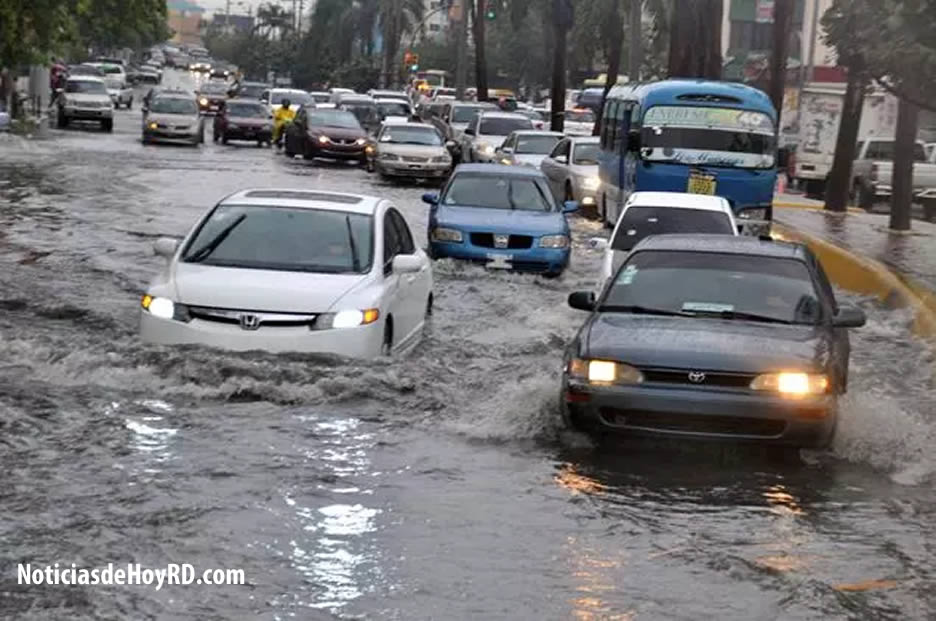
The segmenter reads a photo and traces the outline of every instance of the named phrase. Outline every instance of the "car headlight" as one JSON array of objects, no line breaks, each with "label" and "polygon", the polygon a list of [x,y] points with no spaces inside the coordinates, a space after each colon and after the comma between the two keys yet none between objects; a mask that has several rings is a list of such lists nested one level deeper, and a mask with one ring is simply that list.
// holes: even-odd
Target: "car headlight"
[{"label": "car headlight", "polygon": [[158,128],[158,124],[155,122],[151,122],[147,124],[148,129],[152,130],[156,130]]},{"label": "car headlight", "polygon": [[442,242],[463,243],[463,236],[461,231],[454,229],[442,227],[437,227],[432,230],[430,236],[432,241]]},{"label": "car headlight", "polygon": [[501,158],[500,163],[503,165],[508,165],[508,166],[512,165],[512,160],[508,158]]},{"label": "car headlight", "polygon": [[388,153],[382,153],[378,155],[378,159],[385,161],[392,161],[399,160],[399,158],[396,154]]},{"label": "car headlight", "polygon": [[543,248],[565,248],[569,246],[569,237],[563,234],[557,235],[549,235],[541,237],[538,245]]},{"label": "car headlight", "polygon": [[142,308],[154,316],[163,319],[173,319],[179,321],[187,322],[191,320],[187,307],[182,304],[175,303],[168,298],[153,296],[147,294],[142,297],[141,302]]},{"label": "car headlight", "polygon": [[324,313],[317,318],[313,327],[314,330],[338,329],[344,329],[357,327],[370,324],[376,322],[379,318],[379,309],[373,308],[361,310],[346,310],[333,313]]},{"label": "car headlight", "polygon": [[241,127],[240,126],[234,123],[228,123],[227,128],[228,129],[238,129]]},{"label": "car headlight", "polygon": [[203,106],[207,106],[209,102],[207,98],[202,97],[202,98],[199,99],[199,103]]},{"label": "car headlight", "polygon": [[591,384],[602,385],[630,385],[642,383],[644,378],[640,370],[632,366],[618,362],[602,360],[586,360],[577,358],[569,361],[566,370],[570,378],[586,381]]},{"label": "car headlight", "polygon": [[490,156],[494,154],[495,150],[494,146],[489,144],[482,144],[479,146],[479,150],[482,154]]},{"label": "car headlight", "polygon": [[433,157],[431,161],[433,163],[451,163],[452,159],[450,155],[444,154],[445,155]]},{"label": "car headlight", "polygon": [[360,138],[356,140],[355,143],[357,146],[362,146],[366,144],[366,139],[362,138]]},{"label": "car headlight", "polygon": [[823,394],[829,390],[829,379],[824,375],[799,372],[782,372],[776,373],[759,375],[749,384],[752,390],[776,392],[786,396],[796,397]]},{"label": "car headlight", "polygon": [[767,208],[757,208],[755,209],[745,209],[740,211],[737,216],[739,219],[748,220],[764,220],[767,216]]},{"label": "car headlight", "polygon": [[594,191],[600,188],[601,182],[599,176],[591,176],[584,179],[583,183],[583,187],[587,190]]},{"label": "car headlight", "polygon": [[319,136],[318,141],[321,144],[326,144],[330,142],[330,138],[326,136],[322,135],[323,136]]}]

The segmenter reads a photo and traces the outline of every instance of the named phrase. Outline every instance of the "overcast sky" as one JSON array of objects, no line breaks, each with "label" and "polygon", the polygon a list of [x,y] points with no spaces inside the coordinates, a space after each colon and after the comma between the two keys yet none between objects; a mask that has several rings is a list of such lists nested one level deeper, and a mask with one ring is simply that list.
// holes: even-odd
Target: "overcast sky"
[{"label": "overcast sky", "polygon": [[[231,10],[232,14],[246,14],[248,5],[252,7],[255,13],[257,6],[270,0],[232,0],[231,5]],[[217,12],[224,12],[226,5],[226,0],[194,0],[201,6],[206,9],[207,13],[212,15]],[[292,4],[292,0],[274,0],[275,2],[291,8]],[[305,7],[308,8],[311,4],[310,0],[305,0]]]}]

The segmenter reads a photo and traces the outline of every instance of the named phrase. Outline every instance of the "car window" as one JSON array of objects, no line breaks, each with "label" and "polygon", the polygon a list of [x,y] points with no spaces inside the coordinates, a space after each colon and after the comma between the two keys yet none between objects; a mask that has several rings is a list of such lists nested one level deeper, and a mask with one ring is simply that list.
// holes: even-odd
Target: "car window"
[{"label": "car window", "polygon": [[399,254],[414,254],[416,250],[411,232],[403,217],[396,209],[390,208],[388,213],[395,227],[398,238],[399,250]]},{"label": "car window", "polygon": [[200,228],[183,253],[183,261],[238,268],[329,273],[365,273],[369,271],[373,255],[372,216],[332,210],[305,209],[264,206],[221,205],[215,209]]},{"label": "car window", "polygon": [[583,144],[577,144],[574,149],[573,163],[576,165],[597,165],[600,151],[600,146],[596,143],[585,143]]},{"label": "car window", "polygon": [[401,240],[396,226],[391,215],[392,211],[388,210],[385,214],[383,227],[384,235],[384,266],[387,267],[395,256],[401,253]]},{"label": "car window", "polygon": [[107,94],[106,88],[103,82],[88,80],[67,80],[65,87],[65,93],[106,94]]},{"label": "car window", "polygon": [[569,139],[564,139],[559,141],[553,149],[549,156],[552,158],[556,158],[563,155],[567,155],[569,151],[570,143]]},{"label": "car window", "polygon": [[532,122],[526,118],[483,117],[480,120],[480,134],[499,136],[507,135],[516,130],[527,129],[532,129]]},{"label": "car window", "polygon": [[701,233],[735,235],[735,231],[727,214],[722,212],[687,208],[636,206],[628,207],[622,216],[610,246],[615,250],[629,251],[642,239],[651,235],[678,233]]},{"label": "car window", "polygon": [[552,211],[553,202],[548,198],[549,192],[542,179],[530,177],[504,176],[488,174],[484,175],[461,173],[454,177],[447,188],[441,202],[446,205],[453,205],[500,209],[510,209],[534,211]]},{"label": "car window", "polygon": [[443,142],[440,134],[435,128],[430,126],[408,125],[390,125],[384,127],[379,137],[378,142],[382,143],[397,144],[409,144],[429,146],[442,146]]},{"label": "car window", "polygon": [[344,110],[317,108],[308,113],[308,125],[319,126],[335,127],[347,129],[361,129],[361,126],[354,114]]},{"label": "car window", "polygon": [[394,101],[392,102],[381,102],[377,104],[382,117],[395,116],[408,117],[411,113],[408,105],[399,101]]},{"label": "car window", "polygon": [[261,104],[255,103],[228,102],[224,107],[228,116],[254,118],[265,118],[269,116],[269,110]]},{"label": "car window", "polygon": [[807,249],[807,251],[810,255],[812,266],[815,273],[818,284],[822,294],[828,301],[833,313],[838,313],[838,305],[835,297],[834,290],[820,261],[813,255],[811,251]]},{"label": "car window", "polygon": [[516,152],[522,154],[546,154],[550,152],[560,138],[559,136],[525,135],[519,135],[515,137],[516,143]]},{"label": "car window", "polygon": [[481,110],[480,106],[454,106],[450,118],[450,122],[457,123],[469,123],[473,121],[476,116]]},{"label": "car window", "polygon": [[599,310],[610,312],[636,307],[670,313],[731,318],[732,313],[752,314],[776,321],[803,324],[816,324],[822,317],[822,307],[806,264],[800,260],[752,255],[739,255],[708,252],[644,250],[631,254],[619,270],[601,303]]},{"label": "car window", "polygon": [[194,100],[172,97],[157,97],[151,101],[149,108],[150,112],[155,113],[169,114],[190,115],[198,114],[198,108],[197,104]]}]

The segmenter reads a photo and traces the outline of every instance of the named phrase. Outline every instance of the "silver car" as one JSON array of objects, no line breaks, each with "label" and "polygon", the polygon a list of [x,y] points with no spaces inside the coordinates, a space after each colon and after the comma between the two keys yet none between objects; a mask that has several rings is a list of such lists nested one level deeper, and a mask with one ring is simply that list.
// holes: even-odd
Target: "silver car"
[{"label": "silver car", "polygon": [[194,94],[179,92],[163,92],[153,97],[150,101],[143,117],[142,139],[144,144],[159,142],[179,143],[197,145],[204,141],[203,117],[199,114],[199,108]]},{"label": "silver car", "polygon": [[382,125],[373,144],[367,148],[367,169],[372,172],[377,172],[383,177],[402,177],[432,179],[446,179],[451,171],[453,161],[448,149],[448,145],[438,130],[432,126],[418,123],[387,122]]},{"label": "silver car", "polygon": [[564,138],[563,133],[539,130],[520,130],[510,134],[504,142],[496,151],[497,156],[494,161],[502,164],[511,165],[527,166],[539,169],[544,158],[551,153],[559,141]]},{"label": "silver car", "polygon": [[598,173],[599,137],[567,137],[559,141],[549,155],[543,159],[540,168],[545,175],[554,194],[559,200],[575,200],[584,206],[595,207],[600,183]]}]

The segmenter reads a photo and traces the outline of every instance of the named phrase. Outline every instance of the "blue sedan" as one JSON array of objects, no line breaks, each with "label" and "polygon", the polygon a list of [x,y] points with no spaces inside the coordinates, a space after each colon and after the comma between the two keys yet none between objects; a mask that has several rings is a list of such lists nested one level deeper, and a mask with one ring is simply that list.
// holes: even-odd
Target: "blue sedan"
[{"label": "blue sedan", "polygon": [[473,261],[495,269],[511,269],[544,273],[550,276],[558,276],[568,266],[570,254],[570,232],[565,214],[578,210],[578,204],[572,200],[560,205],[555,202],[544,175],[535,169],[487,164],[465,164],[456,169],[441,195],[427,194],[422,198],[430,205],[428,234],[431,255],[435,258],[449,257]]}]

